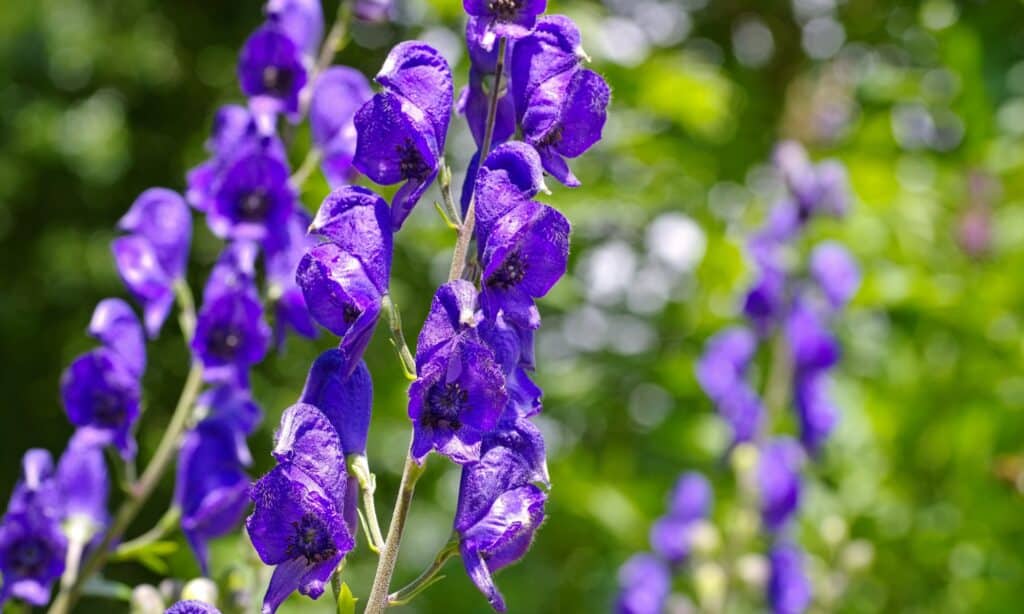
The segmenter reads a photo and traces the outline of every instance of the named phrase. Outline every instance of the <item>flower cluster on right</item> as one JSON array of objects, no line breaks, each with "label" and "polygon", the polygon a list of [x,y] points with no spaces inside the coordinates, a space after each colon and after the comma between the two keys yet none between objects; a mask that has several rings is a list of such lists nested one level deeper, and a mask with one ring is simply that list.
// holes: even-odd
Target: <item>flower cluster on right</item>
[{"label": "flower cluster on right", "polygon": [[[806,464],[818,457],[837,424],[839,413],[830,395],[830,374],[842,354],[832,326],[860,285],[859,268],[841,244],[827,240],[811,247],[806,258],[800,257],[803,232],[812,220],[826,216],[841,218],[849,207],[850,192],[844,167],[836,161],[811,162],[800,144],[784,141],[774,150],[774,167],[786,186],[786,195],[775,204],[765,224],[749,238],[748,251],[758,273],[741,306],[747,323],[727,328],[709,339],[696,369],[697,380],[732,435],[728,453],[738,470],[741,494],[739,505],[747,503],[757,510],[756,523],[768,544],[765,598],[772,611],[781,614],[797,614],[806,610],[812,601],[811,585],[793,526],[802,499],[802,474]],[[713,497],[709,480],[694,472],[682,475],[671,498],[668,513],[651,529],[652,554],[636,555],[621,568],[617,610],[624,614],[652,614],[664,612],[672,594],[672,575],[683,571],[693,549],[704,537]],[[727,602],[729,578],[696,578],[696,586],[714,586],[715,600]],[[751,373],[760,352],[768,363],[759,395]],[[781,426],[795,421],[798,437],[789,436]]]}]

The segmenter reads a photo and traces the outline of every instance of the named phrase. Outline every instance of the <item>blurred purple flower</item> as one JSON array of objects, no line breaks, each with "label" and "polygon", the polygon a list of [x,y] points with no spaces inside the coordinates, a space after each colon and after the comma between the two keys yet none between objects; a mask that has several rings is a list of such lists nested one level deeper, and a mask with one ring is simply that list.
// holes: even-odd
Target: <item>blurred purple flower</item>
[{"label": "blurred purple flower", "polygon": [[268,24],[291,39],[293,43],[309,57],[313,57],[317,52],[323,35],[324,19],[320,0],[268,0],[265,7]]},{"label": "blurred purple flower", "polygon": [[357,136],[354,121],[355,113],[371,98],[373,93],[365,76],[357,70],[342,66],[336,66],[327,69],[317,77],[313,89],[309,110],[310,124],[313,141],[323,154],[322,169],[330,187],[338,187],[352,180],[356,174],[352,164],[356,150]]},{"label": "blurred purple flower", "polygon": [[811,585],[804,569],[803,554],[795,545],[783,543],[773,547],[769,555],[770,572],[767,589],[768,600],[774,614],[800,614],[807,610],[811,602]]},{"label": "blurred purple flower", "polygon": [[238,67],[238,75],[243,93],[255,100],[257,106],[265,106],[272,111],[296,115],[299,110],[299,95],[308,80],[307,70],[304,64],[300,47],[286,34],[269,25],[256,30],[246,41],[241,50]]},{"label": "blurred purple flower", "polygon": [[774,532],[780,530],[793,516],[799,506],[801,495],[800,471],[804,456],[799,446],[790,438],[779,438],[766,443],[761,449],[757,473],[757,478],[760,495],[761,517],[767,529]]},{"label": "blurred purple flower", "polygon": [[649,554],[638,554],[629,559],[619,570],[618,577],[620,590],[615,609],[617,614],[663,614],[671,588],[671,576],[667,565],[656,556]]},{"label": "blurred purple flower", "polygon": [[860,272],[856,263],[846,248],[837,242],[823,242],[815,247],[810,256],[810,273],[834,309],[839,309],[846,305],[856,292],[860,284]]}]

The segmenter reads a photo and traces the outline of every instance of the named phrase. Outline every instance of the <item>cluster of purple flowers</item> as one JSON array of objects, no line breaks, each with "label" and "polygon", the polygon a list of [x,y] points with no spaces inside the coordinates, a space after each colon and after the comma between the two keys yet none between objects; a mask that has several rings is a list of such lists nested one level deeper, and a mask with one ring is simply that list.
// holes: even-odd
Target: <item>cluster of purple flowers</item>
[{"label": "cluster of purple flowers", "polygon": [[[842,217],[848,208],[849,190],[844,168],[835,160],[813,164],[800,144],[785,141],[775,149],[774,165],[786,188],[786,195],[775,204],[765,225],[750,239],[749,252],[758,269],[757,278],[742,302],[747,324],[728,328],[711,337],[696,368],[697,380],[731,431],[732,449],[743,444],[758,449],[755,477],[762,526],[772,542],[767,597],[773,610],[781,614],[799,613],[807,609],[811,598],[810,582],[803,568],[803,554],[788,534],[801,500],[801,473],[806,459],[817,456],[837,423],[837,410],[829,395],[829,372],[840,359],[840,346],[829,326],[857,290],[860,280],[859,270],[849,253],[838,243],[826,241],[813,247],[805,266],[794,265],[791,254],[809,221],[822,216]],[[637,599],[651,607],[623,609],[632,612],[661,612],[669,591],[668,582],[657,582],[646,588],[628,581],[634,574],[626,567],[622,578],[624,600]],[[774,353],[763,402],[747,375],[761,347]],[[771,434],[769,410],[781,411],[791,404],[786,400],[791,397],[800,439]],[[765,407],[769,395],[778,395],[777,386],[785,391],[779,407]],[[672,529],[667,533],[683,539],[682,532]],[[652,567],[651,559],[642,559],[646,570]],[[664,540],[666,533],[654,532]]]},{"label": "cluster of purple flowers", "polygon": [[[467,572],[496,610],[506,607],[491,574],[523,557],[543,519],[548,481],[543,438],[530,419],[541,410],[541,391],[532,381],[534,332],[541,323],[536,304],[566,272],[570,225],[559,212],[532,199],[543,190],[545,170],[571,185],[577,185],[563,158],[578,156],[599,139],[610,94],[604,80],[581,66],[580,35],[567,17],[540,17],[546,2],[467,2],[467,37],[473,63],[470,85],[459,101],[480,147],[464,188],[463,213],[475,243],[474,267],[458,262],[451,280],[438,289],[417,342],[408,411],[414,427],[410,457],[419,464],[434,451],[464,466],[454,527]],[[339,338],[339,346],[316,361],[300,401],[286,411],[275,447],[277,467],[257,483],[251,495],[257,507],[247,523],[251,539],[264,562],[278,566],[264,603],[270,612],[294,589],[315,598],[356,540],[358,479],[343,468],[364,456],[373,394],[362,355],[382,314],[391,315],[388,291],[394,235],[441,171],[451,114],[455,105],[451,68],[438,51],[426,43],[411,41],[394,46],[374,80],[381,88],[374,94],[358,74],[344,68],[329,68],[314,85],[310,110],[314,139],[325,153],[325,172],[335,185],[349,179],[354,168],[379,184],[401,184],[390,205],[369,189],[340,185],[324,200],[308,231],[314,243],[300,259],[296,279],[312,318]],[[484,89],[484,78],[490,77],[493,103]],[[520,126],[524,141],[508,141]],[[289,94],[277,106],[288,111]]]},{"label": "cluster of purple flowers", "polygon": [[669,500],[668,512],[653,525],[650,534],[650,543],[654,552],[635,555],[621,567],[619,574],[619,583],[621,588],[615,610],[621,614],[659,614],[664,611],[665,604],[671,592],[672,575],[679,572],[689,559],[695,533],[700,523],[709,517],[713,500],[713,492],[710,484],[704,476],[695,472],[686,472],[679,478]]}]

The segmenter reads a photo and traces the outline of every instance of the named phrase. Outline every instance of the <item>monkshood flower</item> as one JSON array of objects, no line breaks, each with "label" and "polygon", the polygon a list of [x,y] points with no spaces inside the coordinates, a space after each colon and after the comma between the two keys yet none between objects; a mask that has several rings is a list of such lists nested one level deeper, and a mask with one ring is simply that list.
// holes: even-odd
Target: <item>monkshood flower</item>
[{"label": "monkshood flower", "polygon": [[438,173],[438,167],[445,143],[453,102],[453,87],[450,67],[437,50],[423,42],[409,41],[398,45],[392,50],[375,79],[384,88],[357,112],[354,121],[358,137],[353,165],[376,183],[386,185],[405,182],[396,194],[392,204],[392,225],[398,230]]},{"label": "monkshood flower", "polygon": [[786,274],[777,264],[767,258],[759,259],[760,268],[758,279],[745,296],[743,306],[744,315],[748,318],[759,334],[763,337],[770,334],[784,313],[786,302]]},{"label": "monkshood flower", "polygon": [[32,514],[60,518],[63,512],[61,498],[54,479],[55,469],[51,454],[46,449],[30,449],[23,454],[21,477],[14,489],[8,503],[7,514]]},{"label": "monkshood flower", "polygon": [[774,532],[780,530],[792,518],[800,504],[802,490],[800,476],[803,460],[803,452],[796,442],[788,438],[779,438],[766,443],[760,450],[757,473],[757,481],[760,500],[762,521],[769,530]]},{"label": "monkshood flower", "polygon": [[324,19],[320,0],[268,0],[265,7],[265,11],[268,25],[288,36],[297,47],[305,54],[310,57],[314,56],[318,50],[323,35]]},{"label": "monkshood flower", "polygon": [[792,305],[786,321],[786,336],[795,366],[798,371],[807,371],[827,369],[835,365],[840,357],[840,349],[837,341],[827,328],[822,315],[809,300],[798,300]]},{"label": "monkshood flower", "polygon": [[371,22],[381,22],[386,21],[391,18],[393,10],[393,0],[355,0],[353,8],[353,15],[358,19]]},{"label": "monkshood flower", "polygon": [[186,198],[190,205],[201,211],[207,211],[212,207],[215,191],[224,172],[233,161],[248,154],[262,152],[283,161],[288,159],[283,144],[270,128],[260,123],[247,108],[240,105],[231,104],[220,107],[214,117],[211,134],[205,145],[211,156],[208,160],[190,170],[187,174],[187,183]]},{"label": "monkshood flower", "polygon": [[794,389],[794,400],[800,431],[800,439],[806,450],[812,454],[817,454],[834,429],[838,420],[838,411],[831,399],[828,390],[830,379],[826,371],[811,371],[797,374]]},{"label": "monkshood flower", "polygon": [[335,66],[324,71],[314,82],[309,111],[310,125],[313,142],[322,153],[321,167],[329,185],[334,188],[349,182],[355,177],[355,170],[352,165],[356,150],[357,137],[354,121],[355,112],[372,97],[373,93],[365,76],[357,70],[342,66]]},{"label": "monkshood flower", "polygon": [[128,305],[119,299],[106,299],[97,305],[89,330],[104,345],[75,359],[62,376],[61,391],[65,409],[72,424],[79,428],[79,436],[83,441],[98,445],[114,444],[126,460],[134,457],[137,448],[131,431],[138,416],[141,391],[140,381],[145,365],[143,337],[141,326]]},{"label": "monkshood flower", "polygon": [[176,603],[166,610],[164,614],[221,614],[220,610],[213,606],[205,602],[196,600],[184,600]]},{"label": "monkshood flower", "polygon": [[713,496],[710,484],[704,476],[695,472],[687,472],[680,477],[673,491],[667,513],[652,526],[650,537],[651,544],[655,552],[667,561],[675,565],[681,564],[688,558],[691,546],[693,530],[697,523],[707,517],[710,511]]},{"label": "monkshood flower", "polygon": [[3,584],[0,588],[0,606],[13,596],[35,606],[45,606],[49,600],[51,587],[64,571],[67,546],[67,539],[61,530],[59,520],[47,515],[28,512],[8,513],[0,524],[0,572],[3,576]]},{"label": "monkshood flower", "polygon": [[248,449],[242,457],[238,444],[239,440],[234,424],[228,419],[213,417],[203,420],[185,435],[178,458],[177,477],[174,500],[182,511],[181,528],[205,575],[209,573],[207,544],[210,540],[228,533],[238,526],[248,506],[249,478],[243,467],[249,463]]},{"label": "monkshood flower", "polygon": [[794,199],[797,209],[798,220],[802,223],[815,214],[842,216],[849,206],[849,187],[845,168],[837,161],[828,160],[815,165],[809,159],[805,150],[800,144],[793,141],[785,141],[776,147],[773,157],[774,162]]},{"label": "monkshood flower", "polygon": [[671,588],[671,577],[669,568],[659,557],[649,554],[637,554],[628,560],[619,570],[618,578],[620,590],[615,609],[617,614],[663,614]]},{"label": "monkshood flower", "polygon": [[349,359],[350,368],[357,363],[371,337],[381,312],[381,302],[388,289],[393,246],[390,216],[386,202],[372,191],[356,186],[344,186],[327,195],[310,227],[310,233],[325,241],[307,252],[299,263],[296,280],[303,293],[309,312],[314,320],[340,338],[339,347]]},{"label": "monkshood flower", "polygon": [[67,448],[60,458],[54,475],[55,489],[60,498],[61,513],[68,536],[83,543],[90,541],[110,521],[107,506],[110,487],[110,480],[102,449],[77,434],[71,438]]},{"label": "monkshood flower", "polygon": [[503,613],[506,609],[504,600],[492,578],[493,573],[520,560],[528,550],[543,519],[547,494],[532,483],[534,473],[530,465],[514,451],[504,447],[496,447],[487,451],[478,461],[464,466],[462,474],[454,527],[459,536],[459,549],[467,573],[495,610]]},{"label": "monkshood flower", "polygon": [[697,380],[708,397],[716,401],[725,398],[742,386],[746,388],[745,373],[757,349],[757,340],[749,329],[742,327],[731,327],[721,331],[707,341],[704,351],[696,367]]},{"label": "monkshood flower", "polygon": [[483,435],[496,426],[508,400],[504,376],[492,349],[482,341],[477,330],[476,289],[468,282],[457,280],[441,287],[436,294],[418,340],[416,356],[418,376],[409,389],[409,417],[413,421],[414,433],[411,452],[419,463],[432,449],[460,464],[479,460]]},{"label": "monkshood flower", "polygon": [[811,253],[809,267],[811,275],[825,296],[832,308],[838,310],[845,306],[856,292],[860,284],[860,272],[856,263],[845,247],[835,242],[823,242],[815,247]]},{"label": "monkshood flower", "polygon": [[254,245],[237,243],[227,247],[211,273],[204,291],[203,304],[198,313],[196,329],[191,345],[194,354],[204,367],[204,377],[208,382],[241,383],[249,367],[261,361],[268,348],[271,332],[263,317],[263,311],[253,278]]},{"label": "monkshood flower", "polygon": [[207,212],[207,222],[214,234],[225,239],[255,241],[264,241],[284,231],[295,208],[297,197],[289,182],[289,172],[285,161],[273,154],[263,151],[256,151],[236,159],[227,166],[214,191],[211,205]]},{"label": "monkshood flower", "polygon": [[500,310],[510,322],[519,326],[535,329],[540,326],[540,316],[533,300],[543,297],[565,273],[568,259],[570,226],[568,220],[553,208],[531,201],[517,207],[498,220],[491,230],[481,254],[481,263],[483,267],[481,302],[486,315],[493,318]]},{"label": "monkshood flower", "polygon": [[296,118],[299,110],[299,96],[308,79],[307,69],[303,61],[303,51],[289,35],[270,24],[255,31],[246,41],[241,50],[238,67],[238,75],[243,93],[250,97],[255,107],[264,108],[273,113],[286,113]]},{"label": "monkshood flower", "polygon": [[142,193],[118,223],[118,228],[130,234],[113,241],[112,249],[119,274],[131,294],[142,304],[147,331],[153,337],[159,332],[174,302],[173,285],[184,277],[191,239],[192,221],[188,206],[178,193],[164,188],[151,188]]},{"label": "monkshood flower", "polygon": [[282,350],[289,329],[306,338],[315,338],[317,333],[315,325],[309,313],[301,290],[296,283],[295,274],[299,263],[306,251],[317,242],[306,234],[311,221],[308,214],[297,208],[289,220],[285,231],[266,243],[265,248],[266,257],[265,270],[270,301],[275,313],[273,331],[274,346]]},{"label": "monkshood flower", "polygon": [[[477,222],[477,236],[480,249],[484,247],[491,231],[496,223],[514,209],[528,203],[541,192],[550,193],[543,179],[543,170],[539,155],[533,147],[521,142],[515,141],[499,145],[493,149],[482,166],[478,168],[472,163],[463,189],[462,204],[464,212],[468,206],[470,196],[475,193]],[[472,182],[469,177],[476,177]]]},{"label": "monkshood flower", "polygon": [[539,20],[534,31],[516,43],[511,59],[512,92],[516,111],[525,141],[538,150],[546,170],[563,184],[574,187],[581,184],[569,168],[565,159],[578,157],[600,140],[610,100],[610,88],[600,75],[580,66],[580,59],[586,56],[581,50],[579,30],[571,20],[563,16],[548,16]]},{"label": "monkshood flower", "polygon": [[299,401],[316,407],[325,415],[336,431],[345,455],[365,455],[367,437],[372,414],[373,387],[369,370],[363,360],[358,361],[354,370],[350,369],[347,357],[339,350],[328,350],[319,356],[311,367]]},{"label": "monkshood flower", "polygon": [[773,547],[769,555],[769,564],[770,570],[767,589],[768,600],[774,614],[801,614],[806,611],[811,601],[811,585],[804,569],[803,554],[795,545],[783,543]]},{"label": "monkshood flower", "polygon": [[284,412],[273,454],[280,464],[255,484],[250,494],[256,507],[245,523],[252,543],[263,562],[276,567],[264,600],[263,611],[272,614],[290,593],[296,590],[315,599],[322,595],[327,581],[343,557],[354,547],[355,513],[353,495],[349,493],[349,481],[345,468],[344,454],[337,431],[324,414],[312,405],[299,403]]},{"label": "monkshood flower", "polygon": [[486,21],[488,30],[491,34],[491,39],[488,48],[492,46],[496,38],[503,37],[518,39],[530,33],[537,21],[537,17],[546,10],[547,0],[463,0],[464,9],[470,15]]}]

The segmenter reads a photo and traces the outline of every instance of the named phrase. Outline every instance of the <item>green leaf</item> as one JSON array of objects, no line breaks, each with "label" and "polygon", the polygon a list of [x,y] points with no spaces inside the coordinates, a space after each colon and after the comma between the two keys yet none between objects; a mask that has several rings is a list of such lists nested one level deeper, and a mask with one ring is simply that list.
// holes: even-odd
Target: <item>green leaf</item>
[{"label": "green leaf", "polygon": [[100,597],[127,602],[131,600],[132,593],[132,589],[127,585],[109,580],[97,576],[90,579],[84,584],[83,591],[84,595]]},{"label": "green leaf", "polygon": [[347,584],[343,582],[341,585],[337,595],[337,614],[355,614],[356,610],[356,602],[358,601],[354,596]]}]

